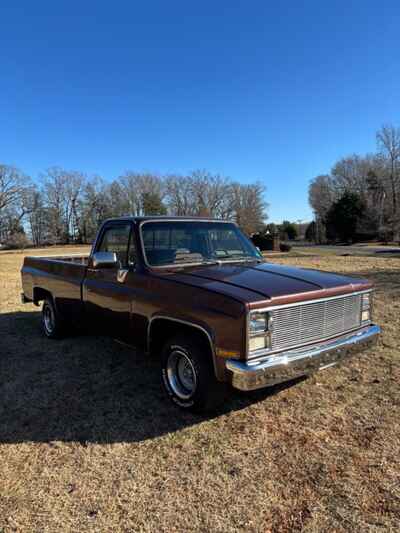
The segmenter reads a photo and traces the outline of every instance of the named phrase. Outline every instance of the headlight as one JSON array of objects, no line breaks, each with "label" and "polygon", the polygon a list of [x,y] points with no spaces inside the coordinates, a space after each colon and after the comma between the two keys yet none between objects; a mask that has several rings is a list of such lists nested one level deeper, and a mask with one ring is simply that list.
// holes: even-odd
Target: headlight
[{"label": "headlight", "polygon": [[250,334],[255,334],[266,331],[267,330],[268,322],[268,318],[267,313],[261,313],[255,312],[250,314]]},{"label": "headlight", "polygon": [[371,317],[370,316],[370,310],[363,310],[361,316],[361,320],[363,323],[368,322],[369,322]]},{"label": "headlight", "polygon": [[371,293],[366,293],[362,295],[362,310],[365,310],[370,308],[371,302]]},{"label": "headlight", "polygon": [[262,313],[256,311],[250,313],[249,320],[249,353],[264,349],[270,349],[270,329],[271,321],[269,313],[266,312]]},{"label": "headlight", "polygon": [[370,292],[362,295],[361,306],[361,321],[363,324],[371,321],[372,301],[372,293]]}]

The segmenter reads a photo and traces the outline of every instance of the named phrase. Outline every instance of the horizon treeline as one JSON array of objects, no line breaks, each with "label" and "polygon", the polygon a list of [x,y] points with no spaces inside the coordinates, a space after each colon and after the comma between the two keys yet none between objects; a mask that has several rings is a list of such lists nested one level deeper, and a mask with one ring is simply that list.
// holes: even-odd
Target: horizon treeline
[{"label": "horizon treeline", "polygon": [[400,237],[400,129],[389,123],[376,132],[377,149],[375,153],[370,153],[365,155],[353,154],[338,160],[333,166],[330,174],[316,176],[311,182],[309,188],[309,201],[315,216],[315,229],[313,237],[319,243],[337,240],[365,240],[380,239],[386,241],[398,241]]},{"label": "horizon treeline", "polygon": [[249,235],[263,228],[267,217],[267,204],[264,199],[265,187],[259,182],[244,184],[218,174],[213,174],[205,170],[198,170],[186,175],[161,175],[129,171],[110,182],[98,176],[88,176],[78,171],[68,171],[58,167],[49,168],[35,181],[18,169],[8,165],[0,164],[0,244],[12,247],[22,247],[31,243],[36,246],[51,244],[90,243],[94,238],[101,223],[108,218],[122,216],[165,215],[211,217],[233,220]]}]

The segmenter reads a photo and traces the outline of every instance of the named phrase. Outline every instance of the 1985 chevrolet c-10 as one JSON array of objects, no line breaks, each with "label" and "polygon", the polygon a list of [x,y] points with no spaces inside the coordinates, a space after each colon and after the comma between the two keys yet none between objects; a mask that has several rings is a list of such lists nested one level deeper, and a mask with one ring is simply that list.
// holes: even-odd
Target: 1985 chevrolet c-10
[{"label": "1985 chevrolet c-10", "polygon": [[90,330],[117,338],[161,359],[162,382],[170,398],[182,408],[198,411],[212,408],[222,401],[227,384],[242,390],[251,390],[286,381],[334,365],[371,346],[381,330],[372,321],[372,284],[366,280],[313,270],[294,268],[265,262],[259,252],[234,223],[209,219],[173,217],[124,217],[105,221],[100,229],[89,256],[49,257],[26,257],[22,268],[23,302],[42,303],[42,322],[45,335],[54,339],[84,325]]}]

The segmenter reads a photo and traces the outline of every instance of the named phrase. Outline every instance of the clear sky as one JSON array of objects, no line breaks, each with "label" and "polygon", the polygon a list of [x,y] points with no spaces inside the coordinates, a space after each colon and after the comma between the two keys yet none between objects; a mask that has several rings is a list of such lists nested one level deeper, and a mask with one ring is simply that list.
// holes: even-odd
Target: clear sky
[{"label": "clear sky", "polygon": [[185,173],[200,167],[243,181],[261,180],[266,186],[270,220],[311,219],[306,190],[311,177],[328,172],[336,159],[354,152],[364,153],[375,149],[375,132],[385,121],[400,124],[400,0],[268,1],[133,1],[34,1],[2,0],[0,10],[0,161],[18,166],[33,177],[49,166],[57,165],[112,179],[127,170]]}]

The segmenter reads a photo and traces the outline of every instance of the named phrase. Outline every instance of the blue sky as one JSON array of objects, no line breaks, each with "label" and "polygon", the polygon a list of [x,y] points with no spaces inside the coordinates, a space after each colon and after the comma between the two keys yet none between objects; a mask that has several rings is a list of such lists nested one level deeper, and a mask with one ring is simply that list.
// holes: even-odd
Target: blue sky
[{"label": "blue sky", "polygon": [[336,159],[354,152],[364,153],[375,149],[375,132],[386,121],[400,125],[400,1],[249,1],[150,1],[102,2],[48,1],[26,2],[3,0],[0,9],[0,161],[18,166],[34,177],[53,164],[113,179],[128,169],[166,173],[183,173],[202,167],[244,182],[258,180],[266,184],[270,221],[312,218],[306,196],[309,180],[317,174],[328,172]]}]

